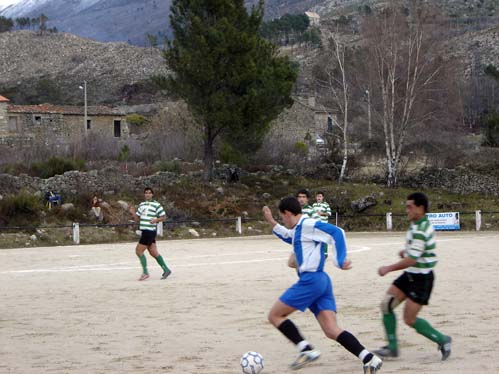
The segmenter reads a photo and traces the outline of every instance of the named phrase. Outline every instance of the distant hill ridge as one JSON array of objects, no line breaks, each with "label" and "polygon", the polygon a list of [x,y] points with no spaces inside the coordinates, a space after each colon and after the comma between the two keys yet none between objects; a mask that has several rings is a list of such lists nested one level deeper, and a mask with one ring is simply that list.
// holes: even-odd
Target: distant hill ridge
[{"label": "distant hill ridge", "polygon": [[104,43],[82,38],[68,33],[48,33],[41,35],[31,31],[22,30],[13,32],[0,33],[0,93],[5,96],[9,96],[9,92],[23,90],[32,90],[35,83],[41,80],[54,83],[64,94],[64,103],[82,102],[82,92],[77,87],[87,80],[88,99],[89,104],[106,102],[115,103],[126,99],[126,87],[145,81],[153,74],[167,74],[166,64],[158,49],[136,47],[123,42],[115,43]]}]

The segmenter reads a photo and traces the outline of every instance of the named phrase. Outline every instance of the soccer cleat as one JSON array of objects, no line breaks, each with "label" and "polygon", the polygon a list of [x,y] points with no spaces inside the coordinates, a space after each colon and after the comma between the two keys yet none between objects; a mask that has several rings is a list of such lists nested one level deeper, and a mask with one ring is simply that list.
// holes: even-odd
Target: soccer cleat
[{"label": "soccer cleat", "polygon": [[394,358],[398,357],[398,350],[393,350],[388,347],[390,346],[386,346],[374,351],[374,355],[375,354],[383,358]]},{"label": "soccer cleat", "polygon": [[452,338],[449,336],[445,337],[447,338],[446,342],[443,344],[439,344],[438,347],[442,355],[442,361],[446,360],[450,355],[451,353],[451,348]]},{"label": "soccer cleat", "polygon": [[161,279],[163,280],[168,278],[168,276],[172,273],[171,270],[166,270],[168,271],[165,271],[162,275]]},{"label": "soccer cleat", "polygon": [[150,277],[149,274],[142,274],[138,280],[141,281],[143,281],[149,278]]},{"label": "soccer cleat", "polygon": [[383,362],[380,358],[375,355],[373,355],[372,359],[367,363],[363,365],[363,373],[366,374],[373,374],[378,372],[381,368]]},{"label": "soccer cleat", "polygon": [[301,368],[318,359],[321,353],[317,350],[306,350],[308,351],[304,351],[300,352],[300,353],[296,359],[290,366],[292,370],[296,370]]}]

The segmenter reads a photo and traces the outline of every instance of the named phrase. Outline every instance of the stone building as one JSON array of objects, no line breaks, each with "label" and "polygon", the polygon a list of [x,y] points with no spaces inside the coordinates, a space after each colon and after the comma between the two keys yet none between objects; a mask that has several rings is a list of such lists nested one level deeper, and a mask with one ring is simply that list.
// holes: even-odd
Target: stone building
[{"label": "stone building", "polygon": [[55,145],[59,147],[64,147],[82,140],[91,135],[103,138],[110,138],[127,139],[130,135],[129,127],[126,120],[126,114],[118,109],[105,106],[88,106],[87,111],[87,118],[85,124],[84,108],[77,106],[64,106],[48,104],[32,105],[12,105],[7,98],[0,96],[0,145],[9,146],[30,146],[36,143]]},{"label": "stone building", "polygon": [[8,120],[7,113],[7,109],[9,101],[8,99],[2,96],[0,96],[0,129],[7,128]]},{"label": "stone building", "polygon": [[308,11],[304,14],[308,17],[311,26],[319,26],[320,24],[320,15],[315,12]]}]

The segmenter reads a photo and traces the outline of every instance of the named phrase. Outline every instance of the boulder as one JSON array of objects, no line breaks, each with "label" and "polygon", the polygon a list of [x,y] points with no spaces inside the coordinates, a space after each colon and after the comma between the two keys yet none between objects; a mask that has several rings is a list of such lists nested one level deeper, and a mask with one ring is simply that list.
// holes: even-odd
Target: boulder
[{"label": "boulder", "polygon": [[354,212],[359,213],[364,211],[370,207],[376,205],[377,203],[375,196],[371,195],[360,198],[360,199],[351,202],[351,208]]}]

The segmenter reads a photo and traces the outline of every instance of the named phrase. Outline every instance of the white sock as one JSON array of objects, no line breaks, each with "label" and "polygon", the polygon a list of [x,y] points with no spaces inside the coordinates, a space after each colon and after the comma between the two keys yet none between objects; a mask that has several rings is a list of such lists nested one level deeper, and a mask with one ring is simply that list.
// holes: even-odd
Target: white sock
[{"label": "white sock", "polygon": [[297,344],[297,349],[298,347],[299,352],[303,351],[303,350],[306,346],[310,344],[308,341],[304,340],[302,341]]}]

